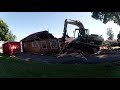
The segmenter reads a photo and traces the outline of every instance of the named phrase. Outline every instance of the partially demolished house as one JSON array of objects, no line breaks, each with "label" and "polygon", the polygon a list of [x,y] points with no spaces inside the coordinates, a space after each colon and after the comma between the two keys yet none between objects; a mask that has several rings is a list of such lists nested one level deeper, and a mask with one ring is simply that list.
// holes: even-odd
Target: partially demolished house
[{"label": "partially demolished house", "polygon": [[21,40],[22,42],[23,52],[39,53],[44,53],[42,54],[49,53],[59,53],[60,52],[60,48],[58,39],[53,36],[52,34],[47,31],[44,31],[40,32],[34,33]]}]

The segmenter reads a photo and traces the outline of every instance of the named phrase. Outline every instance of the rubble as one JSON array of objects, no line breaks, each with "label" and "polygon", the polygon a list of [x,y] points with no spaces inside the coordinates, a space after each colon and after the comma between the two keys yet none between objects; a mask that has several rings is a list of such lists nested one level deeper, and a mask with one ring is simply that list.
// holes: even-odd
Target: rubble
[{"label": "rubble", "polygon": [[27,58],[23,60],[28,61],[31,60],[29,59],[31,58]]},{"label": "rubble", "polygon": [[70,53],[69,56],[74,57],[80,53]]},{"label": "rubble", "polygon": [[87,58],[83,56],[82,59],[87,60]]},{"label": "rubble", "polygon": [[81,53],[80,55],[77,55],[74,57],[79,58],[77,57],[82,57]]},{"label": "rubble", "polygon": [[63,54],[57,54],[57,58],[66,56],[66,54],[67,52]]},{"label": "rubble", "polygon": [[72,57],[81,57],[82,55],[78,53],[67,53],[67,52],[63,54],[57,54],[57,58],[64,57],[69,57],[67,56]]},{"label": "rubble", "polygon": [[97,58],[101,58],[112,57],[118,56],[120,54],[120,50],[118,49],[114,49],[111,47],[110,47],[105,46],[101,48],[100,51],[96,52],[95,54],[91,54],[84,52],[80,50],[77,50],[73,48],[66,48],[66,52],[62,54],[58,54],[57,57],[57,58],[61,58],[62,56],[62,58],[66,57],[70,57],[73,58],[71,57],[75,58],[84,59],[82,60],[86,61],[89,59],[86,57],[92,56]]}]

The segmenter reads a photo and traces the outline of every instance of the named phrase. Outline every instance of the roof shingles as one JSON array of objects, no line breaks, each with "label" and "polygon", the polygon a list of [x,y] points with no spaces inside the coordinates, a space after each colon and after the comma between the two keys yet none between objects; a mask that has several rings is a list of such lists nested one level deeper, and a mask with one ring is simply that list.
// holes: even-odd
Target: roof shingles
[{"label": "roof shingles", "polygon": [[31,41],[39,39],[47,39],[51,38],[51,39],[55,38],[52,34],[47,31],[41,31],[43,32],[38,32],[31,34],[20,41]]}]

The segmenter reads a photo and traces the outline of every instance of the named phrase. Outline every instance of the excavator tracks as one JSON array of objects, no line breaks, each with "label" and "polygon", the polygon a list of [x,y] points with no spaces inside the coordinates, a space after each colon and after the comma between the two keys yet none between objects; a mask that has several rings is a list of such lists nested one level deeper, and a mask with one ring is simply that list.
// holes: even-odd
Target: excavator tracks
[{"label": "excavator tracks", "polygon": [[77,43],[70,43],[70,47],[75,48],[84,52],[89,53],[87,54],[92,54],[96,53],[99,49],[99,47],[97,46],[92,46],[85,44],[81,43],[75,44]]}]

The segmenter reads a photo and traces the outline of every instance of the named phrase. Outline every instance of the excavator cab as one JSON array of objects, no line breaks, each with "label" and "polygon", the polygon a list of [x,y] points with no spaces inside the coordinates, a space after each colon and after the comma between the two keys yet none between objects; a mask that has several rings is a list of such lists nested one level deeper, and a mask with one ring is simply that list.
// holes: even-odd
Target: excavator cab
[{"label": "excavator cab", "polygon": [[87,29],[75,29],[74,34],[74,38],[75,36],[76,30],[80,31],[78,33],[78,38],[81,37],[88,35],[89,35],[89,30]]}]

